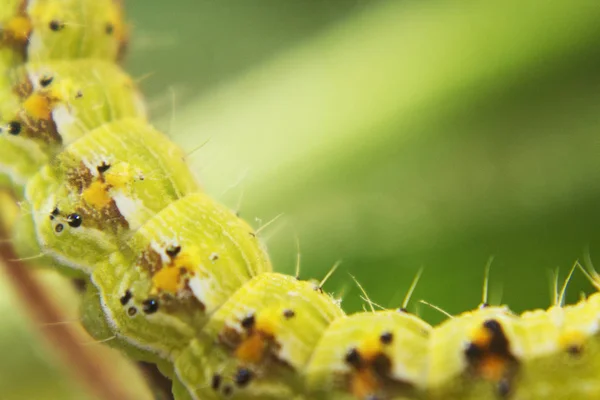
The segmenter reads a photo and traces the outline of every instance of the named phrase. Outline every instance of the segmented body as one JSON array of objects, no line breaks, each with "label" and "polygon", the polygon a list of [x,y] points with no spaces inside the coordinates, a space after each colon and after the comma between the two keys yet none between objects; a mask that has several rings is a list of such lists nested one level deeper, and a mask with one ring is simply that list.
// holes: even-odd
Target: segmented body
[{"label": "segmented body", "polygon": [[[232,212],[203,194],[185,161],[184,152],[147,123],[142,103],[131,79],[114,64],[124,49],[127,37],[119,2],[111,0],[6,0],[0,8],[1,45],[0,108],[0,182],[24,199],[13,236],[22,256],[42,255],[39,260],[67,274],[88,278],[81,316],[88,331],[100,340],[115,336],[112,342],[134,359],[154,362],[174,381],[175,398],[336,399],[563,399],[600,397],[600,355],[598,351],[599,294],[573,305],[515,315],[504,307],[483,307],[457,316],[434,328],[403,309],[366,312],[346,316],[336,301],[322,290],[319,284],[272,272],[270,261],[254,230]],[[569,384],[557,384],[558,379],[567,379]]]}]

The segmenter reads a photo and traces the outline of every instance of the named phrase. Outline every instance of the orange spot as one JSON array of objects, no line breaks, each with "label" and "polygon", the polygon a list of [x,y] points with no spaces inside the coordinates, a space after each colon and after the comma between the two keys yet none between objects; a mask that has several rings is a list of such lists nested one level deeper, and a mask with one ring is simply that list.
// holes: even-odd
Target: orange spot
[{"label": "orange spot", "polygon": [[374,374],[370,369],[364,369],[358,371],[353,374],[351,382],[351,391],[353,395],[357,398],[363,399],[375,393],[379,387],[379,382],[377,378]]},{"label": "orange spot", "polygon": [[27,41],[32,29],[32,26],[30,21],[27,17],[23,16],[16,16],[9,20],[5,25],[4,30],[12,39],[16,41],[23,42]]},{"label": "orange spot", "polygon": [[248,337],[242,341],[242,342],[237,348],[235,352],[235,356],[240,360],[248,363],[252,363],[257,364],[262,360],[266,347],[267,343],[264,337],[257,333],[253,333]]},{"label": "orange spot", "polygon": [[34,118],[38,120],[51,120],[51,103],[49,98],[43,95],[36,93],[34,93],[25,100],[23,104],[23,107],[27,114]]},{"label": "orange spot", "polygon": [[161,269],[153,275],[152,280],[153,285],[155,289],[167,291],[172,293],[176,293],[180,288],[180,280],[181,273],[179,268],[167,267]]},{"label": "orange spot", "polygon": [[498,381],[502,379],[505,375],[507,367],[507,361],[499,356],[491,355],[485,357],[482,361],[479,367],[479,372],[484,379],[492,381]]},{"label": "orange spot", "polygon": [[97,210],[101,210],[109,205],[112,199],[108,192],[108,186],[104,183],[100,181],[95,181],[90,184],[82,193],[82,197],[85,202],[92,207]]}]

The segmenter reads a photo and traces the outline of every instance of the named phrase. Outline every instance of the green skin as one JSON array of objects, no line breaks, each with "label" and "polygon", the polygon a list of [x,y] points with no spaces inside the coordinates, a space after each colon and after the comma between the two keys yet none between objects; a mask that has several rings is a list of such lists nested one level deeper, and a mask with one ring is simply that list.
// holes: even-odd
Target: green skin
[{"label": "green skin", "polygon": [[[6,71],[10,68],[23,62],[23,56],[11,48],[0,45],[0,71]],[[0,28],[18,12],[18,8],[22,0],[4,0],[1,8],[0,6]],[[0,74],[0,88],[5,88],[10,87],[10,80],[7,74]],[[4,97],[1,101],[5,101]]]},{"label": "green skin", "polygon": [[[31,20],[32,32],[29,39],[30,43],[27,49],[28,60],[34,61],[61,60],[89,58],[116,60],[121,48],[120,38],[116,36],[114,31],[107,30],[107,24],[118,24],[119,6],[114,0],[46,0],[34,2],[26,11]],[[60,21],[60,28],[56,29],[51,26],[50,21]]]}]

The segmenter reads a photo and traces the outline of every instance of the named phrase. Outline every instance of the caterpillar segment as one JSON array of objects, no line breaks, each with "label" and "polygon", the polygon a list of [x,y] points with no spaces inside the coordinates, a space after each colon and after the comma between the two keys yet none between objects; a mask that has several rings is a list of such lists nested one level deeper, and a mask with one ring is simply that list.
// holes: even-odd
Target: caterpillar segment
[{"label": "caterpillar segment", "polygon": [[[250,227],[230,211],[203,194],[196,193],[175,201],[144,224],[127,243],[127,250],[113,255],[93,272],[91,279],[98,291],[96,298],[104,312],[106,321],[97,322],[110,326],[113,333],[137,348],[156,354],[161,358],[173,361],[204,326],[215,311],[238,289],[254,276],[271,270],[271,265],[265,251]],[[91,331],[99,330],[91,326]]]},{"label": "caterpillar segment", "polygon": [[304,398],[305,390],[304,375],[311,356],[318,341],[331,323],[344,315],[338,303],[312,282],[299,280],[290,276],[274,273],[266,273],[255,277],[233,294],[212,316],[190,345],[175,361],[175,373],[193,399],[271,399]]},{"label": "caterpillar segment", "polygon": [[128,29],[124,22],[122,8],[120,2],[115,0],[4,0],[0,14],[0,51],[2,64],[9,67],[27,61],[70,60],[84,58],[104,59],[113,61],[118,59],[123,53],[128,39]]},{"label": "caterpillar segment", "polygon": [[44,166],[28,183],[25,190],[25,203],[16,233],[17,243],[23,255],[43,254],[46,258],[67,268],[88,274],[112,253],[118,251],[126,239],[156,213],[177,199],[198,190],[196,180],[188,168],[182,150],[142,120],[136,119],[123,119],[104,124],[68,146],[50,163]]},{"label": "caterpillar segment", "polygon": [[41,167],[46,164],[65,147],[92,130],[109,122],[125,118],[135,117],[145,120],[146,114],[142,99],[130,77],[114,64],[105,61],[86,59],[70,61],[57,61],[38,63],[28,63],[11,71],[13,85],[10,91],[3,91],[5,101],[0,104],[0,170],[10,177],[17,188],[22,188]]},{"label": "caterpillar segment", "polygon": [[385,310],[383,311],[362,312],[338,319],[329,326],[315,348],[306,371],[306,385],[309,393],[313,394],[314,398],[323,399],[335,398],[340,400],[363,399],[408,399],[417,398],[424,393],[427,383],[430,338],[432,333],[432,327],[418,317],[403,310]]},{"label": "caterpillar segment", "polygon": [[[600,364],[598,360],[598,294],[572,306],[553,306],[546,310],[536,310],[517,315],[513,314],[505,307],[484,308],[462,314],[443,323],[434,329],[431,342],[429,374],[426,394],[428,399],[509,399],[514,400],[543,399],[591,399],[600,396]],[[556,385],[559,380],[569,381],[569,385]]]}]

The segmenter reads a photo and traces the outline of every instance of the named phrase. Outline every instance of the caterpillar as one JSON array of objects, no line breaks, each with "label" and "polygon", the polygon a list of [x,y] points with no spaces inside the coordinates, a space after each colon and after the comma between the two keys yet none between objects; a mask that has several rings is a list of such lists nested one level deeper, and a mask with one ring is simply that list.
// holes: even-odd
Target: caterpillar
[{"label": "caterpillar", "polygon": [[[518,315],[503,306],[482,305],[433,327],[404,309],[373,311],[347,315],[319,283],[274,272],[257,232],[235,214],[203,193],[185,160],[185,153],[147,123],[140,98],[131,80],[114,63],[122,51],[126,35],[118,3],[91,1],[40,0],[28,3],[14,2],[0,8],[4,70],[0,154],[4,179],[23,200],[18,223],[14,227],[14,243],[24,257],[41,254],[40,261],[68,275],[89,279],[82,305],[83,324],[99,340],[115,336],[111,343],[134,359],[156,363],[173,381],[173,393],[177,399],[247,398],[266,399],[300,398],[383,399],[488,399],[595,398],[600,393],[598,368],[598,294],[570,306],[555,306]],[[557,386],[557,376],[575,383]],[[598,276],[590,274],[597,287]]]}]

